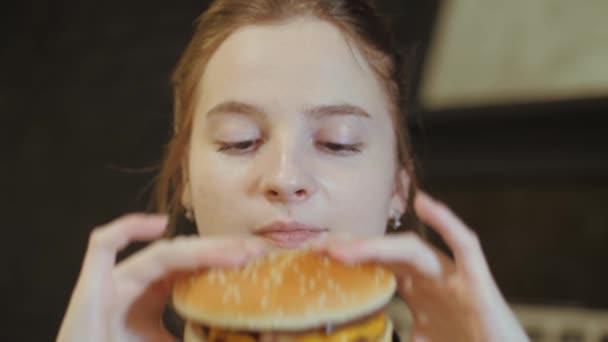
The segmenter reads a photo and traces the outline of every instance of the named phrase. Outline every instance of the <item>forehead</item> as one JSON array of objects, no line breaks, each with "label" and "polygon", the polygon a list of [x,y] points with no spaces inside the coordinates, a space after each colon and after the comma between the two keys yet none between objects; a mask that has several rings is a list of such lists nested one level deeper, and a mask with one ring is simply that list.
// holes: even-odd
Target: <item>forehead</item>
[{"label": "forehead", "polygon": [[332,24],[314,18],[300,17],[278,24],[243,27],[228,37],[211,58],[201,81],[199,97],[200,103],[205,108],[223,101],[238,100],[264,106],[283,106],[349,103],[360,106],[371,112],[387,111],[387,100],[383,88],[362,54],[354,43],[349,44],[344,34]]}]

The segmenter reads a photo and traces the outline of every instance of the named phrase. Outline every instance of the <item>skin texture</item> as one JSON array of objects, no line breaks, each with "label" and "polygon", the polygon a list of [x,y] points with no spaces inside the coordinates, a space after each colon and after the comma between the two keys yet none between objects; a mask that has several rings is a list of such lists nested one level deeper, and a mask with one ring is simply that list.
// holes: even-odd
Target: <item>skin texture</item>
[{"label": "skin texture", "polygon": [[[395,186],[397,169],[394,137],[388,102],[381,84],[356,48],[351,49],[343,35],[330,24],[315,19],[301,18],[279,26],[246,27],[232,34],[214,54],[202,79],[199,93],[200,99],[195,115],[189,158],[189,184],[183,198],[184,206],[193,208],[199,232],[206,235],[249,233],[259,227],[277,220],[293,220],[339,232],[372,235],[383,235],[390,212],[391,199],[401,213],[405,209]],[[334,115],[315,115],[310,113],[310,108],[342,105],[357,107],[370,116],[365,118],[343,109]],[[225,102],[236,102],[259,108],[258,115],[236,109],[218,112],[213,109]],[[244,148],[218,152],[218,142],[244,142],[258,140]],[[360,152],[331,149],[327,144],[361,144]]]},{"label": "skin texture", "polygon": [[[411,341],[528,341],[524,333],[494,282],[475,234],[445,206],[422,192],[416,196],[414,209],[424,223],[439,233],[454,253],[453,261],[412,233],[384,235],[387,220],[393,210],[404,212],[408,185],[408,176],[396,163],[393,130],[388,110],[389,104],[382,87],[357,49],[334,26],[311,18],[297,18],[279,25],[245,27],[229,37],[212,57],[201,80],[185,174],[188,183],[181,199],[185,207],[192,208],[201,237],[183,237],[155,242],[119,264],[115,264],[116,253],[131,242],[153,240],[162,235],[167,217],[132,214],[97,228],[92,233],[82,269],[58,336],[58,341],[172,341],[160,322],[161,310],[170,293],[172,278],[181,271],[213,267],[234,267],[263,254],[269,247],[268,242],[251,235],[255,229],[277,220],[296,221],[328,230],[311,241],[314,250],[349,263],[373,260],[386,264],[397,273],[400,293],[415,316]],[[357,149],[343,148],[339,144],[357,144]],[[225,142],[234,143],[227,150]]]}]

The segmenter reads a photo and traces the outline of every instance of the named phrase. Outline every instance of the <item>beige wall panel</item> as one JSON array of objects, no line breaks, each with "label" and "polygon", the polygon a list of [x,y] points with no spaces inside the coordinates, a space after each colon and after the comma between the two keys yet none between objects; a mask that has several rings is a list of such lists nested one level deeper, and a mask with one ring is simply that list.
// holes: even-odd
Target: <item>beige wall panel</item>
[{"label": "beige wall panel", "polygon": [[445,0],[442,7],[422,85],[421,100],[426,107],[433,109],[448,107],[526,102],[608,96],[608,0],[586,0],[582,1],[558,0]]}]

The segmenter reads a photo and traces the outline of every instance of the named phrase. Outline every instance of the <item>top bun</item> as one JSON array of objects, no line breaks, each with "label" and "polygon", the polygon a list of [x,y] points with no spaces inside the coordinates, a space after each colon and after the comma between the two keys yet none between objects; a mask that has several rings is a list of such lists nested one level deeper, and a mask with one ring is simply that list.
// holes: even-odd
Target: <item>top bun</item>
[{"label": "top bun", "polygon": [[394,273],[379,265],[370,263],[354,265],[345,265],[330,258],[307,251],[284,251],[270,254],[238,269],[215,269],[185,276],[177,280],[173,290],[173,303],[177,312],[185,318],[208,326],[239,330],[266,331],[272,330],[285,331],[298,331],[322,327],[326,325],[339,325],[372,313],[384,307],[391,299],[396,287]]}]

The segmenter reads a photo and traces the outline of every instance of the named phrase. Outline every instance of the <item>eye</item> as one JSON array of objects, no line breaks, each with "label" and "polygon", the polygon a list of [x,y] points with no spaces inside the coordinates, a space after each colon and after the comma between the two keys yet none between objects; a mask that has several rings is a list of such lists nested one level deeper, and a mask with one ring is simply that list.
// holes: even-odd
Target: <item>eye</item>
[{"label": "eye", "polygon": [[360,143],[356,144],[342,144],[330,142],[322,142],[317,145],[321,145],[325,149],[333,153],[344,155],[352,154],[361,152],[361,148],[363,144]]},{"label": "eye", "polygon": [[246,153],[253,151],[261,142],[261,138],[256,140],[250,140],[238,142],[217,142],[217,145],[219,145],[218,152],[227,152],[235,154],[239,154]]}]

